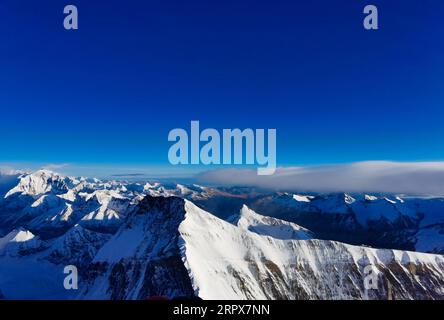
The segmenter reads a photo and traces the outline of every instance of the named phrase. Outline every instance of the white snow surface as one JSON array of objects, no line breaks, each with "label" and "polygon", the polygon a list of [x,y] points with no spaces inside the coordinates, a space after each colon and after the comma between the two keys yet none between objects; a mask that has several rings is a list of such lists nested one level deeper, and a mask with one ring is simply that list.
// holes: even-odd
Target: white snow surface
[{"label": "white snow surface", "polygon": [[[151,258],[155,258],[157,251],[170,246],[161,242],[168,238],[162,228],[164,221],[156,228],[157,236],[146,232],[148,222],[142,214],[126,228],[119,228],[144,196],[167,197],[178,196],[185,199],[185,216],[178,229],[180,256],[190,277],[195,292],[203,299],[268,299],[272,297],[296,298],[288,284],[296,282],[311,299],[322,297],[351,299],[365,296],[358,287],[346,288],[336,282],[339,276],[347,277],[352,270],[362,274],[362,267],[368,264],[387,267],[396,264],[407,272],[410,264],[429,267],[435,277],[444,278],[444,259],[442,255],[353,246],[334,241],[316,239],[312,232],[294,223],[262,215],[245,206],[228,221],[221,219],[190,202],[226,193],[219,190],[195,185],[167,184],[133,184],[115,181],[67,177],[43,170],[30,174],[24,174],[17,185],[6,194],[4,201],[6,210],[0,213],[0,218],[8,217],[13,223],[25,218],[29,219],[25,226],[1,230],[0,236],[0,290],[8,298],[69,298],[70,294],[62,291],[63,263],[82,263],[86,258],[95,262],[115,264],[122,259],[144,258],[144,250],[152,244]],[[370,221],[382,219],[392,222],[402,216],[418,222],[416,250],[443,253],[444,247],[444,198],[410,198],[406,196],[384,196],[339,194],[312,196],[287,193],[272,199],[289,208],[317,212],[341,214],[356,213],[356,219],[364,226]],[[67,228],[54,239],[46,240],[37,231],[51,226]],[[91,296],[105,299],[109,279],[104,277]],[[40,297],[38,293],[39,286],[44,288]]]},{"label": "white snow surface", "polygon": [[4,249],[9,245],[14,244],[18,244],[26,242],[32,240],[35,236],[29,231],[22,229],[17,229],[19,230],[14,230],[2,238],[0,238],[0,252]]},{"label": "white snow surface", "polygon": [[[402,251],[378,249],[348,245],[339,242],[310,239],[305,240],[285,239],[284,234],[288,235],[286,231],[277,237],[250,231],[250,223],[255,224],[259,216],[247,208],[243,207],[239,225],[234,225],[218,218],[199,208],[190,202],[185,201],[186,217],[179,227],[182,257],[191,277],[195,291],[202,299],[269,299],[269,293],[260,283],[260,278],[273,277],[281,277],[283,281],[297,279],[302,287],[308,292],[312,292],[315,297],[317,293],[313,287],[313,283],[298,273],[298,266],[304,266],[325,283],[333,282],[337,275],[326,273],[324,269],[327,265],[331,265],[340,270],[343,265],[351,266],[356,265],[358,269],[363,260],[373,265],[397,263],[405,265],[410,262],[430,264],[444,277],[444,272],[442,265],[444,261],[444,256],[437,255]],[[352,298],[348,292],[342,292],[332,284],[331,290],[336,292],[332,295],[338,298],[348,299]],[[282,285],[279,289],[284,297],[291,297],[292,293]]]}]

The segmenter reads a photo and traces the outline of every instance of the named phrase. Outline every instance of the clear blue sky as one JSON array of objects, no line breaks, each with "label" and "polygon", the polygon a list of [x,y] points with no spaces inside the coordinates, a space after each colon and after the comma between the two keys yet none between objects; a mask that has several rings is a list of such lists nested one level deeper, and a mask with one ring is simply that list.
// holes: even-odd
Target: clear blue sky
[{"label": "clear blue sky", "polygon": [[[110,166],[160,166],[168,164],[167,153],[170,143],[166,140],[169,130],[176,127],[188,128],[191,120],[200,120],[202,127],[227,128],[276,128],[278,133],[278,165],[305,165],[381,159],[403,161],[444,160],[444,3],[440,0],[338,1],[244,1],[169,1],[105,1],[1,0],[0,5],[0,85],[1,137],[0,162],[95,164]],[[380,15],[380,31],[367,31],[362,27],[363,9],[366,4],[377,4]],[[77,4],[79,11],[79,30],[67,32],[62,27],[64,4]]]}]

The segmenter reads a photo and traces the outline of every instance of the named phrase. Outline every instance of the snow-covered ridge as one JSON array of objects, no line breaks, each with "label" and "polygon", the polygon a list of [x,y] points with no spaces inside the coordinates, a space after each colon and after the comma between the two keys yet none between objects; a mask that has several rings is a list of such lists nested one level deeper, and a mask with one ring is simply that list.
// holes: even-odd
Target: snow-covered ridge
[{"label": "snow-covered ridge", "polygon": [[4,237],[0,239],[0,250],[1,250],[7,245],[11,243],[19,243],[28,241],[34,238],[35,237],[32,233],[28,231],[23,229],[18,229],[20,230],[14,230]]},{"label": "snow-covered ridge", "polygon": [[132,206],[137,202],[139,194],[136,190],[143,190],[143,185],[129,184],[113,181],[102,181],[95,179],[68,177],[46,170],[40,170],[34,173],[21,176],[17,185],[8,192],[0,203],[0,227],[6,225],[9,229],[22,226],[36,232],[41,233],[44,238],[58,236],[78,223],[93,229],[104,228],[109,231],[116,230]]},{"label": "snow-covered ridge", "polygon": [[[106,227],[109,232],[114,232],[123,222],[128,214],[137,203],[147,195],[168,197],[175,196],[190,200],[220,217],[226,218],[236,212],[245,204],[264,215],[278,218],[299,224],[316,233],[318,237],[360,244],[432,252],[444,252],[444,235],[441,231],[444,227],[444,198],[413,198],[405,196],[364,194],[336,194],[314,195],[285,193],[263,194],[247,188],[212,188],[193,184],[189,185],[182,184],[153,182],[129,183],[121,181],[103,181],[96,179],[68,177],[46,170],[40,170],[34,173],[22,175],[17,185],[7,192],[5,198],[0,200],[0,236],[16,228],[23,227],[35,233],[47,232],[43,237],[53,237],[61,234],[76,224],[95,230]],[[380,234],[375,233],[360,236],[368,227],[380,229]],[[384,236],[383,242],[372,241],[372,234],[376,240]],[[322,225],[324,229],[316,228]]]},{"label": "snow-covered ridge", "polygon": [[255,210],[262,213],[300,224],[314,232],[320,237],[359,244],[363,243],[373,246],[444,253],[444,226],[444,198],[421,198],[391,195],[343,194],[335,194],[304,196],[285,193],[277,193],[256,199],[248,205]]},{"label": "snow-covered ridge", "polygon": [[[311,239],[297,240],[290,237],[286,239],[281,235],[263,234],[250,230],[248,222],[255,224],[255,219],[246,219],[238,225],[233,225],[211,215],[190,202],[185,202],[186,217],[179,227],[182,257],[192,280],[194,289],[199,296],[206,299],[351,299],[418,298],[418,294],[436,298],[444,296],[443,287],[436,287],[434,282],[438,279],[442,286],[444,282],[444,256],[368,248],[348,245],[337,242]],[[430,271],[431,279],[423,279],[414,286],[422,289],[417,292],[405,290],[404,286],[398,286],[395,294],[385,287],[405,282],[405,278],[410,278],[412,272],[408,269],[414,265]],[[368,266],[374,268],[380,278],[382,290],[369,292],[363,285],[363,280],[366,275],[364,269]],[[260,219],[259,215],[244,207],[241,214]],[[388,273],[395,278],[385,278]],[[272,225],[280,222],[276,219]],[[429,288],[423,292],[423,286]]]},{"label": "snow-covered ridge", "polygon": [[[80,290],[74,298],[81,299],[145,299],[151,296],[198,296],[205,299],[434,299],[444,299],[444,258],[437,255],[353,246],[334,241],[316,239],[310,231],[293,223],[258,214],[246,206],[242,207],[236,219],[225,221],[198,207],[191,201],[172,196],[168,197],[146,195],[127,215],[122,223],[114,233],[86,229],[77,223],[61,236],[47,240],[30,250],[21,250],[19,255],[8,255],[8,262],[25,260],[32,261],[33,267],[43,265],[30,283],[37,283],[44,278],[50,279],[55,269],[67,264],[77,265],[84,280],[79,284]],[[26,230],[19,230],[0,239],[4,249],[13,242],[28,243],[37,238]],[[379,290],[366,290],[364,286],[365,269],[368,265],[374,269],[380,283]],[[20,294],[11,287],[2,288],[6,277],[4,272],[0,279],[0,288],[6,297]]]},{"label": "snow-covered ridge", "polygon": [[[228,220],[234,223],[238,227],[242,229],[258,233],[258,234],[267,235],[280,239],[288,239],[303,240],[313,238],[313,234],[308,230],[296,224],[278,219],[261,215],[256,213],[245,205],[241,209],[239,214],[233,216]],[[191,206],[190,201],[185,204]]]},{"label": "snow-covered ridge", "polygon": [[[338,242],[308,238],[300,240],[285,232],[263,233],[250,229],[259,222],[278,232],[283,225],[301,231],[299,226],[272,218],[263,217],[247,207],[243,207],[236,221],[225,221],[198,207],[190,201],[172,197],[166,198],[148,196],[139,204],[139,208],[131,215],[126,223],[99,251],[94,260],[94,265],[106,267],[82,293],[80,297],[90,299],[145,299],[152,295],[177,296],[198,296],[204,299],[410,299],[438,299],[444,297],[442,286],[444,282],[444,261],[443,256],[390,250],[374,249],[343,244]],[[380,290],[365,290],[364,281],[367,266],[372,267],[380,283]]]},{"label": "snow-covered ridge", "polygon": [[33,234],[29,231],[22,228],[12,231],[2,238],[0,238],[0,256],[6,254],[11,255],[15,255],[21,252],[38,248],[40,245],[40,239]]},{"label": "snow-covered ridge", "polygon": [[[20,292],[5,284],[20,281],[13,270],[25,263],[40,271],[36,274],[27,272],[26,283],[47,283],[47,288],[60,295],[59,287],[55,288],[53,274],[62,273],[59,269],[68,264],[78,265],[81,276],[87,279],[76,299],[145,299],[151,295],[182,296],[199,296],[203,298],[268,299],[385,299],[389,298],[418,299],[443,298],[443,257],[438,254],[424,254],[401,250],[378,249],[349,245],[337,240],[338,234],[328,232],[339,226],[343,234],[363,234],[368,227],[391,237],[391,243],[412,242],[417,250],[438,253],[444,253],[444,198],[414,198],[396,195],[335,194],[315,195],[284,193],[265,194],[246,188],[216,188],[197,185],[155,182],[130,183],[119,181],[102,181],[95,179],[66,177],[46,170],[24,175],[0,202],[0,289],[7,298],[20,296]],[[379,291],[366,291],[362,281],[367,266],[373,267],[382,284]],[[309,227],[310,223],[326,226],[327,237]],[[39,292],[34,286],[26,292]],[[230,213],[224,217],[220,210]]]},{"label": "snow-covered ridge", "polygon": [[28,175],[22,176],[18,185],[7,193],[4,197],[8,197],[13,194],[18,193],[25,195],[34,195],[43,194],[48,192],[57,193],[62,193],[79,182],[72,178],[64,177],[47,170],[40,170],[36,172]]}]

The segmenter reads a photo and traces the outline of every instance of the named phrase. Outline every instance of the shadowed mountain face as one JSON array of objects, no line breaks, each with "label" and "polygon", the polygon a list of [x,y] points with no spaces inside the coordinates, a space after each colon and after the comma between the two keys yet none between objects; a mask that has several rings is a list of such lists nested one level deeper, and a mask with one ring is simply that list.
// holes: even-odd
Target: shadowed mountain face
[{"label": "shadowed mountain face", "polygon": [[[444,299],[444,259],[442,255],[355,246],[325,238],[329,221],[335,229],[359,235],[375,230],[413,230],[407,235],[397,235],[397,243],[413,238],[413,244],[422,248],[442,248],[443,244],[439,227],[441,199],[410,199],[341,195],[309,196],[282,194],[246,194],[246,188],[237,191],[196,186],[125,183],[63,177],[46,171],[24,176],[0,204],[0,222],[7,233],[0,238],[0,290],[5,298],[112,299],[146,299],[153,296],[182,297],[199,297],[205,299]],[[212,199],[217,199],[218,206],[233,199],[247,204],[222,219],[201,208],[213,206]],[[79,270],[79,290],[74,292],[63,289],[63,267],[74,264]],[[302,226],[291,221],[303,218],[308,220]],[[319,219],[318,225],[311,219]],[[306,227],[312,222],[313,228]]]},{"label": "shadowed mountain face", "polygon": [[[0,204],[6,193],[14,187],[18,183],[19,179],[19,175],[17,174],[2,174],[0,171]],[[4,230],[2,230],[1,225],[1,221],[0,224],[0,236],[4,235]]]},{"label": "shadowed mountain face", "polygon": [[2,174],[0,171],[0,198],[3,198],[6,193],[15,186],[16,186],[19,180],[19,175],[15,174],[10,175]]},{"label": "shadowed mountain face", "polygon": [[[80,296],[81,298],[92,299],[147,299],[152,296],[185,297],[194,297],[194,292],[190,279],[182,261],[178,243],[179,233],[178,229],[185,216],[184,202],[182,199],[173,197],[169,198],[147,196],[139,204],[134,212],[111,239],[99,250],[93,261],[93,271],[87,274],[88,284]],[[97,269],[101,270],[99,275]]]}]

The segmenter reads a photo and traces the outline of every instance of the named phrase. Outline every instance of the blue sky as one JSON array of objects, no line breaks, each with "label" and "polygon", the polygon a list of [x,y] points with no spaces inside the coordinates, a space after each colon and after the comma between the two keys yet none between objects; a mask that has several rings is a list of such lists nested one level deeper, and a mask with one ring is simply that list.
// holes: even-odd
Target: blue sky
[{"label": "blue sky", "polygon": [[[444,18],[444,6],[440,0],[408,1],[244,1],[134,1],[38,1],[4,0],[0,2],[0,97],[1,127],[0,164],[69,164],[82,168],[128,168],[161,167],[168,171],[168,131],[177,127],[188,128],[191,120],[199,120],[203,128],[277,128],[278,165],[315,165],[369,160],[428,161],[444,160],[444,89]],[[380,30],[367,32],[362,26],[364,5],[372,3],[379,7]],[[62,24],[64,4],[77,4],[79,11],[79,31],[65,31]]]}]

